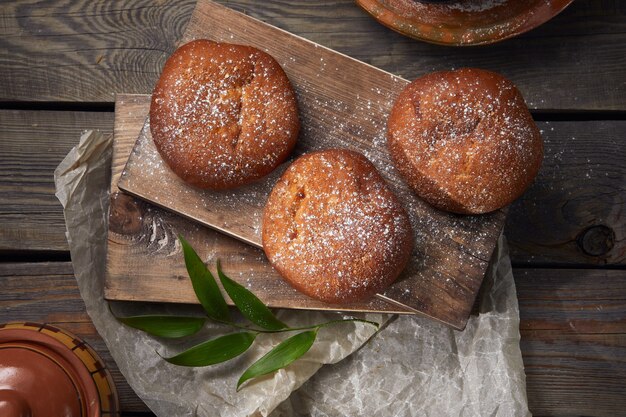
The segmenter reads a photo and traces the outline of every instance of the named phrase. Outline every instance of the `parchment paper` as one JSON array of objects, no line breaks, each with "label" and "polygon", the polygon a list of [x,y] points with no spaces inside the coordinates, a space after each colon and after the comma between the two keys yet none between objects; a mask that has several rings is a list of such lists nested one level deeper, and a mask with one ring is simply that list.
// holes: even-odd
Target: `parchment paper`
[{"label": "parchment paper", "polygon": [[[56,194],[63,205],[72,260],[78,285],[89,314],[124,376],[139,396],[158,416],[268,416],[316,415],[323,416],[358,415],[528,416],[523,367],[519,345],[519,316],[513,278],[504,240],[500,240],[484,286],[479,315],[471,318],[465,331],[457,332],[424,318],[370,314],[359,316],[385,324],[369,343],[363,345],[374,333],[373,327],[365,324],[343,324],[323,329],[312,349],[300,360],[281,371],[253,382],[237,393],[235,389],[237,378],[249,365],[285,336],[260,336],[251,350],[239,358],[214,367],[188,368],[171,365],[160,359],[155,350],[164,355],[172,355],[205,339],[225,332],[224,327],[209,325],[193,338],[174,342],[150,337],[139,331],[123,326],[113,317],[103,296],[105,266],[112,136],[88,130],[55,171]],[[199,314],[198,308],[172,305],[155,306],[138,303],[114,303],[112,310],[123,315],[154,313]],[[276,314],[294,326],[337,318],[338,313],[298,312],[283,310]]]}]

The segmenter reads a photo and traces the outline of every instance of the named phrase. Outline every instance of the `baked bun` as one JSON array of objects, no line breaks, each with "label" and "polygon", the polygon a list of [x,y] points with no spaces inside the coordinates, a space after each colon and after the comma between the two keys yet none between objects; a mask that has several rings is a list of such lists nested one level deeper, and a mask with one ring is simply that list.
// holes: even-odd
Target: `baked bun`
[{"label": "baked bun", "polygon": [[409,260],[413,244],[412,232],[408,216],[372,163],[360,154],[352,151],[335,149],[311,153],[298,158],[280,178],[270,194],[263,216],[263,248],[270,262],[292,286],[311,297],[330,303],[350,303],[364,299],[382,291],[396,279]]},{"label": "baked bun", "polygon": [[280,66],[271,56],[253,47],[213,42],[208,40],[196,40],[179,47],[167,61],[152,97],[150,112],[150,128],[155,145],[162,157],[173,171],[186,182],[200,188],[227,189],[247,184],[268,174],[287,158],[295,145],[299,131],[299,122],[295,95],[289,80]]},{"label": "baked bun", "polygon": [[535,178],[543,159],[543,145],[540,133],[530,114],[522,96],[513,83],[498,74],[483,70],[466,68],[458,70],[432,73],[417,79],[408,85],[397,98],[388,120],[388,148],[398,170],[418,195],[434,206],[443,210],[465,214],[476,214],[490,212],[507,205],[520,196]]}]

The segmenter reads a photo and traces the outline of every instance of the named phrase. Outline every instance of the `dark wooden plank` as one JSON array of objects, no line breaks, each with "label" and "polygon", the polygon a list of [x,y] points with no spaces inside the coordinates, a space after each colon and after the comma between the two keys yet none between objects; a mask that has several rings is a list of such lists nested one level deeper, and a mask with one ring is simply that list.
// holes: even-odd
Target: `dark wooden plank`
[{"label": "dark wooden plank", "polygon": [[[494,45],[476,48],[457,48],[436,46],[406,38],[380,25],[349,0],[338,0],[327,2],[305,2],[236,0],[225,2],[228,6],[308,39],[409,79],[433,70],[476,66],[501,72],[519,85],[531,107],[539,109],[602,110],[626,110],[626,74],[623,70],[626,62],[626,10],[620,0],[607,0],[590,2],[576,1],[561,14],[541,27],[519,37]],[[194,1],[177,2],[172,0],[156,3],[145,0],[124,3],[123,8],[115,2],[76,0],[69,3],[59,0],[42,2],[13,0],[1,4],[0,50],[6,51],[6,57],[0,61],[0,100],[54,100],[112,102],[114,92],[150,93],[166,57],[180,37],[189,18]]]},{"label": "dark wooden plank", "polygon": [[505,232],[508,237],[514,262],[537,263],[626,264],[626,222],[623,217],[626,203],[626,121],[586,121],[582,122],[539,122],[545,144],[545,156],[541,170],[535,182],[522,198],[513,204],[509,212],[508,222]]},{"label": "dark wooden plank", "polygon": [[[282,65],[296,91],[303,128],[298,139],[296,155],[326,148],[347,148],[363,153],[371,160],[410,215],[414,233],[413,255],[402,277],[377,297],[441,321],[459,329],[464,328],[496,242],[504,224],[506,210],[501,210],[479,216],[457,216],[436,209],[420,200],[397,172],[385,145],[385,126],[395,98],[409,82],[392,75],[209,1],[199,0],[182,41],[205,38],[251,45],[265,50]],[[257,183],[225,193],[205,192],[186,184],[163,164],[150,135],[150,128],[146,122],[118,184],[119,188],[143,199],[261,248],[261,223],[265,202],[280,172],[276,172]],[[292,291],[288,291],[282,300],[278,300],[271,306],[290,308],[301,304],[301,300],[291,299]],[[128,276],[130,270],[137,270],[128,256],[121,256],[127,266],[109,277]],[[125,118],[126,111],[121,106],[115,118]],[[163,266],[166,275],[170,267]]]},{"label": "dark wooden plank", "polygon": [[525,367],[529,407],[534,416],[585,416],[610,417],[623,415],[626,408],[626,391],[623,384],[626,379],[626,334],[562,334],[552,331],[522,331],[521,348]]},{"label": "dark wooden plank", "polygon": [[5,54],[0,64],[0,100],[113,102],[115,92],[150,92],[167,55],[173,50],[173,44],[181,35],[194,4],[192,0],[156,2],[148,0],[137,0],[123,3],[117,2],[81,0],[68,1],[52,0],[43,2],[31,0],[3,2],[0,8],[0,48]]},{"label": "dark wooden plank", "polygon": [[533,269],[515,268],[514,273],[519,300],[521,343],[527,381],[527,391],[530,410],[535,415],[567,415],[610,416],[621,415],[626,407],[626,391],[623,386],[626,375],[626,270],[588,269]]},{"label": "dark wooden plank", "polygon": [[87,342],[103,359],[113,378],[119,394],[121,411],[148,412],[148,407],[139,399],[120,372],[102,339],[97,332],[85,310],[85,306],[80,296],[71,263],[35,263],[28,264],[0,263],[0,322],[21,321],[44,322],[58,326],[75,334]]},{"label": "dark wooden plank", "polygon": [[[521,325],[521,345],[527,377],[527,389],[531,411],[536,415],[574,415],[607,416],[619,415],[626,406],[626,397],[622,382],[626,376],[626,324],[624,320],[626,276],[622,271],[525,269],[514,269],[520,303]],[[101,354],[112,371],[122,399],[122,411],[147,411],[146,407],[132,392],[117,370],[84,310],[69,263],[41,263],[37,264],[0,264],[0,321],[47,321],[71,331],[84,338]],[[584,317],[575,312],[579,309],[584,310]],[[568,324],[574,320],[575,330]],[[622,306],[616,309],[616,303],[621,301]]]},{"label": "dark wooden plank", "polygon": [[591,334],[626,333],[626,270],[588,269],[535,269],[515,268],[514,273],[518,294],[521,318],[521,329],[526,332],[551,330],[561,333],[580,333]]},{"label": "dark wooden plank", "polygon": [[86,129],[95,128],[112,133],[113,121],[113,113],[93,113],[85,112],[0,110],[0,201],[0,250],[31,250],[64,251],[68,249],[65,237],[65,225],[60,204],[55,195],[53,176],[54,170],[71,148],[78,143],[81,132]]}]

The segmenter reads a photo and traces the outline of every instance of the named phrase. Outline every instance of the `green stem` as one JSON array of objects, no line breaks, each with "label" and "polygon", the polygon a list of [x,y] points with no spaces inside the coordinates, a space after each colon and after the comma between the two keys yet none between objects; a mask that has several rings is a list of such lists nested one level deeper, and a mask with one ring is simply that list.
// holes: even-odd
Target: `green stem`
[{"label": "green stem", "polygon": [[274,330],[259,329],[241,325],[233,322],[218,320],[214,320],[223,324],[240,329],[260,333],[279,333],[296,331],[303,330],[318,329],[330,325],[342,322],[359,322],[366,323],[372,325],[377,328],[379,327],[379,324],[376,322],[355,318],[348,319],[338,319],[315,325],[306,326],[300,327],[289,327],[284,329]]},{"label": "green stem", "polygon": [[314,327],[321,328],[330,325],[341,322],[348,322],[346,321],[355,322],[360,322],[372,325],[377,328],[379,327],[379,323],[367,320],[355,318],[351,318],[349,319],[339,319],[320,324],[316,326],[311,326]]}]

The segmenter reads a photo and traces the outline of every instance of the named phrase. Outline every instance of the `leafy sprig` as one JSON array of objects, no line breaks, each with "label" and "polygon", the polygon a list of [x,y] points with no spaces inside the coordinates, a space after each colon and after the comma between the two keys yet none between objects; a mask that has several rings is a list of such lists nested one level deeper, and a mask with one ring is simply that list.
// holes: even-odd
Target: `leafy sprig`
[{"label": "leafy sprig", "polygon": [[244,371],[237,383],[237,391],[247,381],[274,372],[287,366],[308,352],[316,340],[319,328],[344,322],[363,322],[378,327],[378,323],[356,318],[333,320],[315,325],[299,327],[291,327],[279,320],[266,305],[250,291],[230,278],[223,271],[218,259],[217,264],[217,274],[222,286],[242,315],[249,321],[251,325],[243,325],[232,320],[229,309],[215,278],[192,247],[183,237],[179,236],[183,250],[186,267],[195,293],[207,317],[199,317],[148,315],[127,317],[117,317],[122,323],[155,336],[166,338],[179,338],[192,335],[199,331],[208,320],[232,327],[236,332],[205,341],[186,350],[172,357],[163,357],[167,362],[182,366],[207,366],[227,361],[236,357],[247,351],[260,333],[276,333],[299,332],[282,341]]}]

